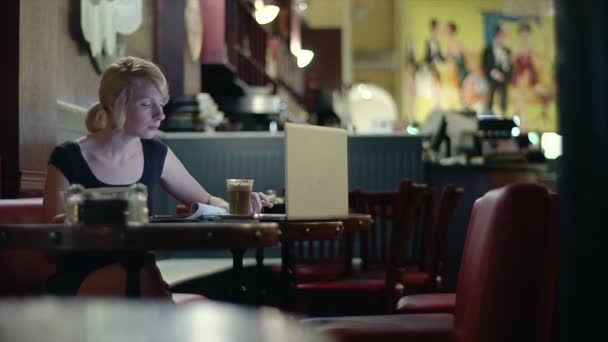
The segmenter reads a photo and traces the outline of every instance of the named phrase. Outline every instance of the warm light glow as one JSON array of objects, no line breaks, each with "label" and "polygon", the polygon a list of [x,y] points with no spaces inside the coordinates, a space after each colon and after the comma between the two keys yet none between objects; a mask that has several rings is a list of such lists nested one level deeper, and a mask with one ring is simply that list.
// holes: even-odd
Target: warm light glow
[{"label": "warm light glow", "polygon": [[528,139],[532,145],[538,145],[540,141],[538,133],[533,132],[529,132],[531,133],[528,133]]},{"label": "warm light glow", "polygon": [[518,137],[520,135],[520,131],[519,127],[513,127],[511,131],[511,135],[514,137]]},{"label": "warm light glow", "polygon": [[549,159],[554,159],[562,155],[562,139],[561,135],[553,132],[542,133],[540,144],[546,158]]},{"label": "warm light glow", "polygon": [[266,5],[259,7],[256,2],[256,8],[254,12],[254,16],[257,22],[261,25],[267,24],[273,21],[277,17],[280,10],[279,6],[271,5]]},{"label": "warm light glow", "polygon": [[420,130],[416,127],[412,125],[408,125],[406,129],[407,133],[411,135],[418,135],[419,131]]},{"label": "warm light glow", "polygon": [[516,126],[520,126],[521,122],[520,117],[518,115],[514,115],[513,118],[513,122],[514,122]]},{"label": "warm light glow", "polygon": [[360,94],[361,98],[365,100],[369,100],[372,99],[373,95],[366,85],[362,84],[359,84],[359,86],[357,88]]},{"label": "warm light glow", "polygon": [[297,65],[300,69],[305,67],[311,62],[314,57],[314,52],[310,50],[302,49],[297,53]]}]

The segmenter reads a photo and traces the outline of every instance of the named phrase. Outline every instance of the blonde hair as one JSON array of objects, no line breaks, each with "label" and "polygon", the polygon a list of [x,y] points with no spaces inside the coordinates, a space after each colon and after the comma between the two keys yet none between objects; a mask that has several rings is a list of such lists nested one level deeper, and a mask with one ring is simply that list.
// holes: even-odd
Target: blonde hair
[{"label": "blonde hair", "polygon": [[96,132],[105,128],[108,124],[112,123],[115,128],[122,128],[126,119],[125,115],[126,105],[137,80],[149,80],[153,82],[161,93],[167,100],[169,96],[167,81],[161,70],[152,62],[136,57],[122,57],[105,69],[101,77],[98,93],[99,102],[92,106],[87,113],[85,124],[88,131],[92,133]]}]

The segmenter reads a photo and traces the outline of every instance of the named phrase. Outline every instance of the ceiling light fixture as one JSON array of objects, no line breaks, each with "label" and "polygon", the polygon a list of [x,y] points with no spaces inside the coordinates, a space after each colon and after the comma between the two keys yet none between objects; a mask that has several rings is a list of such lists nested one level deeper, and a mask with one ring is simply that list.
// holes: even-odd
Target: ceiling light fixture
[{"label": "ceiling light fixture", "polygon": [[314,57],[314,52],[310,50],[305,49],[301,49],[297,54],[297,65],[299,68],[303,68],[307,66],[311,62]]},{"label": "ceiling light fixture", "polygon": [[273,5],[264,5],[263,0],[255,0],[254,5],[254,18],[260,25],[264,25],[269,23],[273,21],[277,17],[280,10],[279,6]]}]

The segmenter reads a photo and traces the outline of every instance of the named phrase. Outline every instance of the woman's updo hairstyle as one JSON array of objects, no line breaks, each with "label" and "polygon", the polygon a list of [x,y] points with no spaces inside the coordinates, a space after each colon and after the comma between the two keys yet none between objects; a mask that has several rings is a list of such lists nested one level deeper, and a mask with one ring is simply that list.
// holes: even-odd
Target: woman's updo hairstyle
[{"label": "woman's updo hairstyle", "polygon": [[101,77],[98,93],[99,98],[99,102],[92,106],[87,113],[85,124],[88,131],[94,133],[103,129],[108,125],[111,124],[113,128],[120,129],[123,127],[125,120],[125,109],[136,81],[141,80],[149,80],[153,82],[164,97],[168,99],[168,88],[165,76],[155,64],[149,61],[135,57],[122,57],[105,69]]}]

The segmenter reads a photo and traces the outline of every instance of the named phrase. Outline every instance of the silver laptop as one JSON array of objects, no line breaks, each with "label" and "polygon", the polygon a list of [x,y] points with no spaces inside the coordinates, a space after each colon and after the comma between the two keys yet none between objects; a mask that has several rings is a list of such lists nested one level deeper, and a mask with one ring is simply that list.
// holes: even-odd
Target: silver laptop
[{"label": "silver laptop", "polygon": [[348,194],[347,137],[346,131],[342,129],[286,123],[285,128],[285,167],[286,193],[285,197],[287,218],[291,220],[320,219],[343,217],[348,215]]}]

